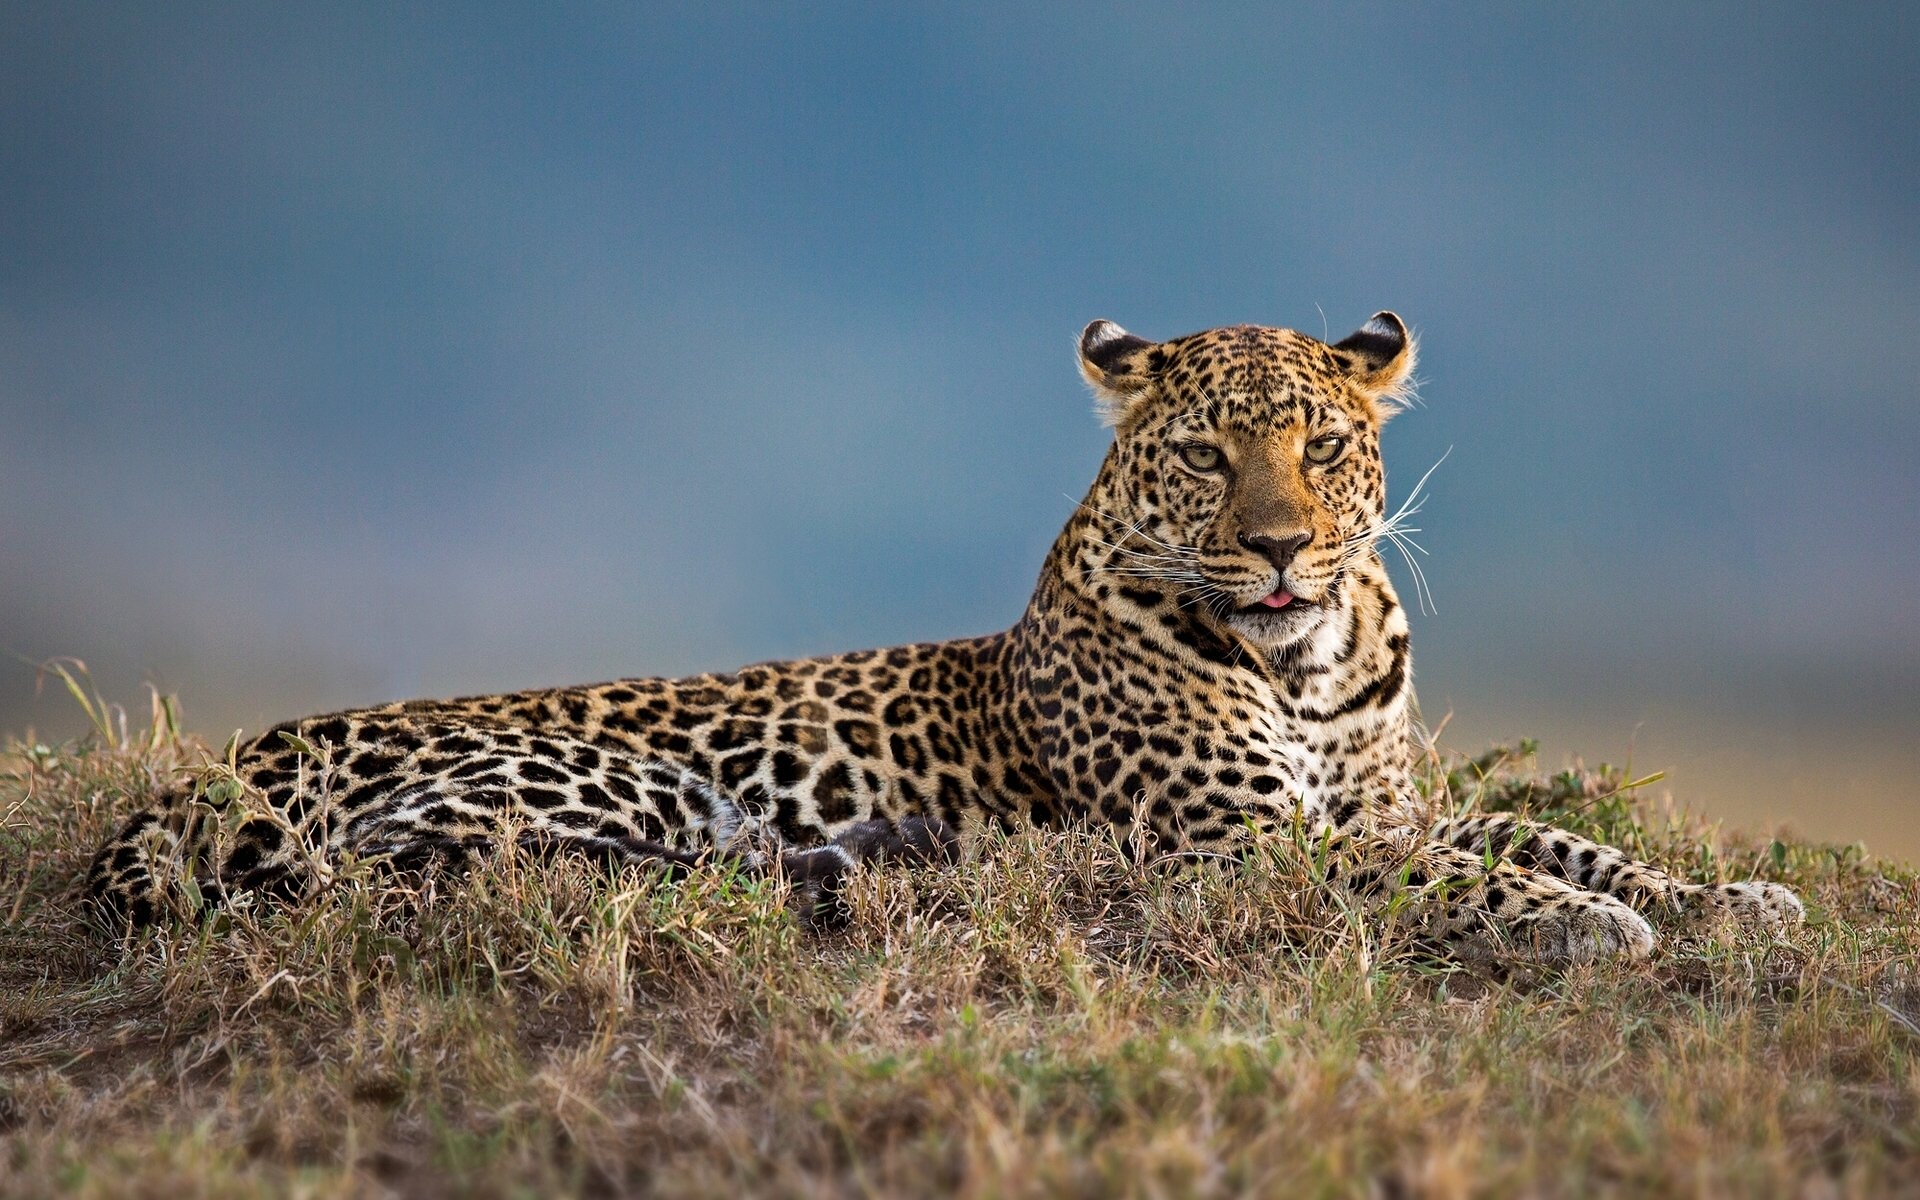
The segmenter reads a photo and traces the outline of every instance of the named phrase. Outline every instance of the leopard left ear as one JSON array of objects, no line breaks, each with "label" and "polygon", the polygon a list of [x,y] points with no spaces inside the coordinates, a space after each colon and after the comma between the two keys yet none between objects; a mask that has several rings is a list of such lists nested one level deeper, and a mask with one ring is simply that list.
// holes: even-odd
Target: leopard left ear
[{"label": "leopard left ear", "polygon": [[1079,341],[1079,367],[1095,393],[1097,410],[1104,424],[1121,427],[1151,387],[1157,374],[1164,364],[1164,354],[1157,345],[1130,333],[1110,320],[1094,320],[1084,330]]},{"label": "leopard left ear", "polygon": [[1386,415],[1399,411],[1412,395],[1417,354],[1416,342],[1403,321],[1389,310],[1375,313],[1367,324],[1333,346],[1346,360],[1353,383]]}]

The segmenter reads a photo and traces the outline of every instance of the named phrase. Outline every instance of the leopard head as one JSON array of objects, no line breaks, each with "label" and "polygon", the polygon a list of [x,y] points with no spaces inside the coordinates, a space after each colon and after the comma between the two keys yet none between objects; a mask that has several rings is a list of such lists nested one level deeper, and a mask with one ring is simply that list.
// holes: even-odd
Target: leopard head
[{"label": "leopard head", "polygon": [[1380,312],[1357,332],[1332,345],[1291,330],[1250,326],[1215,329],[1155,344],[1102,319],[1087,326],[1079,341],[1080,366],[1116,439],[1090,503],[1110,551],[1102,570],[1180,585],[1180,598],[1258,648],[1281,647],[1308,635],[1335,606],[1350,568],[1370,547],[1384,513],[1385,483],[1380,451],[1380,430],[1409,394],[1417,349],[1405,325],[1394,313]]}]

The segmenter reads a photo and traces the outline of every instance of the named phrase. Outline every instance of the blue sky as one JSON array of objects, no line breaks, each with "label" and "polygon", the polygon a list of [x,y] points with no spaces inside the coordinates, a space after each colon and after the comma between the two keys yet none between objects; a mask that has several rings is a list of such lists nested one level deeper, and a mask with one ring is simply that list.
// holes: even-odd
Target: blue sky
[{"label": "blue sky", "polygon": [[[1421,697],[1464,738],[1545,731],[1557,750],[1678,764],[1676,791],[1713,802],[1708,752],[1751,743],[1759,808],[1841,838],[1901,821],[1822,812],[1831,789],[1914,803],[1920,565],[1920,379],[1919,35],[1913,10],[1887,6],[947,6],[742,6],[150,7],[9,3],[0,18],[0,650],[86,658],[110,693],[133,700],[144,678],[182,692],[193,724],[217,735],[295,713],[397,697],[725,667],[742,661],[992,630],[1018,615],[1043,552],[1104,448],[1071,359],[1076,331],[1099,315],[1151,337],[1246,321],[1341,334],[1388,306],[1421,331],[1425,403],[1388,430],[1390,476],[1404,487],[1451,447],[1423,517],[1438,611],[1416,622]],[[0,669],[0,729],[70,729],[73,718],[20,667]]]}]

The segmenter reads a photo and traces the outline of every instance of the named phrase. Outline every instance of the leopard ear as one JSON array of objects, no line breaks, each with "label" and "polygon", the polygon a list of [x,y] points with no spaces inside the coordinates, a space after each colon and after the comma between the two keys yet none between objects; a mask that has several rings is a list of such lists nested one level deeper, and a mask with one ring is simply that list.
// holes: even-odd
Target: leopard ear
[{"label": "leopard ear", "polygon": [[1159,346],[1130,333],[1110,320],[1095,320],[1086,327],[1079,340],[1079,363],[1081,371],[1095,393],[1097,410],[1104,424],[1117,427],[1125,423],[1130,412],[1147,392],[1163,363],[1164,355]]},{"label": "leopard ear", "polygon": [[1416,342],[1403,321],[1389,310],[1375,313],[1366,325],[1333,346],[1346,360],[1351,377],[1358,388],[1372,400],[1383,416],[1399,411],[1412,398],[1417,354]]}]

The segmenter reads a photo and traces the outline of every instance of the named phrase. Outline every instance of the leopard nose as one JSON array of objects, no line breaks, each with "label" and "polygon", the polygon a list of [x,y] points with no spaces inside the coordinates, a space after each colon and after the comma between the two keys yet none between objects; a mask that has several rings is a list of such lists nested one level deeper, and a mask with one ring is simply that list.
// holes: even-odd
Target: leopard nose
[{"label": "leopard nose", "polygon": [[1267,534],[1250,535],[1242,534],[1239,539],[1244,548],[1264,557],[1278,570],[1284,572],[1296,556],[1311,540],[1311,533],[1303,531],[1276,536]]}]

